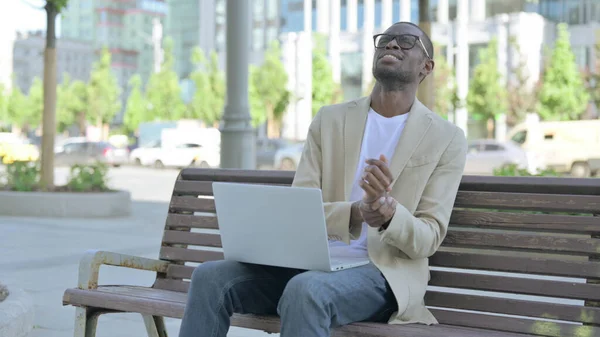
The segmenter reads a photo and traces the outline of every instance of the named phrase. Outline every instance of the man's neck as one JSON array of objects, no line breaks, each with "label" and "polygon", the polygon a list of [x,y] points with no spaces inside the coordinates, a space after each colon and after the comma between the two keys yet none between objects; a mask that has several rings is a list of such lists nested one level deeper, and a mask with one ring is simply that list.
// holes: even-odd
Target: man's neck
[{"label": "man's neck", "polygon": [[400,90],[387,91],[378,83],[376,83],[371,94],[371,108],[384,117],[392,117],[408,113],[410,110],[414,102],[416,94],[416,87],[409,86],[405,87]]}]

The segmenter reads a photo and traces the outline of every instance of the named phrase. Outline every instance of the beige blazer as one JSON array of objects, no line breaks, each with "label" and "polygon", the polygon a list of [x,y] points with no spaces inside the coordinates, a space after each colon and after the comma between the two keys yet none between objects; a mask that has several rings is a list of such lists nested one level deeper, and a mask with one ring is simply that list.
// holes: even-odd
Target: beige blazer
[{"label": "beige blazer", "polygon": [[[395,178],[391,194],[398,202],[395,214],[387,230],[380,232],[374,228],[368,228],[368,253],[371,260],[381,271],[392,288],[398,303],[398,311],[391,316],[389,324],[416,323],[434,324],[438,321],[424,305],[424,297],[429,279],[428,257],[436,251],[445,237],[451,213],[466,160],[467,144],[463,130],[441,118],[415,99],[394,155],[390,160],[390,169]],[[321,188],[324,201],[328,235],[346,243],[360,236],[361,227],[349,228],[351,204],[349,198],[360,153],[362,138],[370,105],[370,97],[365,97],[353,101],[321,108],[310,125],[305,147],[293,181],[293,186]]]}]

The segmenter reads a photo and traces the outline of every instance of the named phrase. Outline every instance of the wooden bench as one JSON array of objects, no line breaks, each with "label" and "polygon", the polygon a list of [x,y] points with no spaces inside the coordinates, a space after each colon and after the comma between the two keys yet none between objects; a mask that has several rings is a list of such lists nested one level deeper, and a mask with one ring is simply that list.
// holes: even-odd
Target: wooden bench
[{"label": "wooden bench", "polygon": [[[600,224],[600,194],[600,179],[465,176],[462,180],[451,219],[450,230],[440,250],[430,258],[431,272],[430,289],[426,295],[425,301],[439,321],[439,326],[356,323],[335,330],[334,336],[501,337],[518,336],[587,337],[600,336]],[[210,182],[219,181],[287,185],[291,184],[294,172],[226,170],[188,168],[181,171],[173,191],[158,260],[97,251],[88,251],[81,261],[78,288],[65,290],[63,304],[77,306],[75,336],[93,336],[98,316],[103,313],[120,312],[135,312],[143,315],[150,336],[167,337],[162,317],[182,318],[189,281],[194,266],[205,261],[222,259],[221,244]],[[101,286],[97,284],[100,264],[155,271],[156,279],[152,287],[118,286]],[[231,322],[235,326],[278,333],[279,318],[236,314]]]}]

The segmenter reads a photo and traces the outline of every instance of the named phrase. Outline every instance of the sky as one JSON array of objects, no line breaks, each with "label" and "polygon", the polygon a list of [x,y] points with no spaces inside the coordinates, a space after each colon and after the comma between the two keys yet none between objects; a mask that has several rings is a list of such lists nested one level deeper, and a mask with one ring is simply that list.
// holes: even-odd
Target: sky
[{"label": "sky", "polygon": [[40,0],[0,0],[0,39],[5,40],[14,37],[17,31],[45,30],[46,24],[45,10],[32,8],[32,6],[42,7],[46,1]]}]

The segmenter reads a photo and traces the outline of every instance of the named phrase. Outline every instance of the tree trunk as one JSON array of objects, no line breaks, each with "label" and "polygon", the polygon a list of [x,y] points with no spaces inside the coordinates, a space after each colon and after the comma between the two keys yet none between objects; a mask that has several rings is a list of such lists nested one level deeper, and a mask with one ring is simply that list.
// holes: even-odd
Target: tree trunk
[{"label": "tree trunk", "polygon": [[78,121],[79,131],[79,135],[83,137],[86,133],[86,125],[87,127],[86,120],[86,115],[84,111],[83,111],[78,114]]},{"label": "tree trunk", "polygon": [[[426,106],[430,109],[433,109],[434,103],[434,97],[433,93],[434,89],[433,74],[430,74],[423,80],[419,86],[417,94],[419,100]],[[431,23],[429,7],[429,0],[419,0],[419,26],[431,39]]]},{"label": "tree trunk", "polygon": [[44,57],[44,69],[43,88],[44,104],[43,111],[42,134],[41,173],[41,187],[47,189],[52,189],[54,185],[54,142],[56,130],[56,68],[56,46],[55,25],[58,12],[55,6],[52,2],[47,2],[45,8],[47,19],[46,42]]}]

